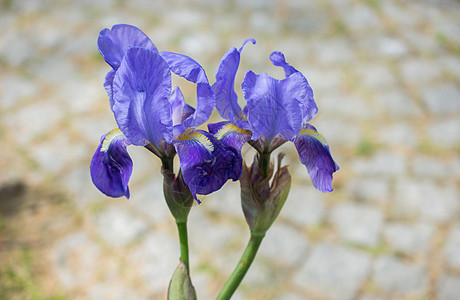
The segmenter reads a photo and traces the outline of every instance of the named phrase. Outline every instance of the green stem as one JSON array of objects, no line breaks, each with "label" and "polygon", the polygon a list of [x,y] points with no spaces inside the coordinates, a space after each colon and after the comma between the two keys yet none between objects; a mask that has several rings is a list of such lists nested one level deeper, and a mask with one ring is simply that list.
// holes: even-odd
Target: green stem
[{"label": "green stem", "polygon": [[222,289],[216,300],[225,300],[230,299],[240,284],[252,263],[255,257],[264,236],[265,235],[252,235],[245,250],[238,264],[229,278]]},{"label": "green stem", "polygon": [[189,255],[188,242],[187,227],[187,223],[185,222],[180,222],[176,221],[177,226],[179,235],[180,247],[180,259],[186,266],[188,270],[190,270],[189,265]]},{"label": "green stem", "polygon": [[259,154],[260,159],[259,162],[260,168],[262,171],[265,178],[267,178],[269,174],[270,158],[270,153],[265,151]]}]

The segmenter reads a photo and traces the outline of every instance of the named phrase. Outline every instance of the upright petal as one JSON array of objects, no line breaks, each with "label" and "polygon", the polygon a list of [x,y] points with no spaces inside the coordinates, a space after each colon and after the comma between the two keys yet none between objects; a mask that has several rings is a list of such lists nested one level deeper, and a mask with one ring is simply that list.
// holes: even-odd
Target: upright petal
[{"label": "upright petal", "polygon": [[184,97],[180,89],[176,86],[171,95],[169,99],[172,107],[173,132],[173,136],[176,137],[183,133],[186,130],[186,126],[182,122],[195,112],[195,109],[189,105],[185,103]]},{"label": "upright petal", "polygon": [[339,169],[339,167],[334,161],[330,153],[329,148],[324,137],[317,132],[316,128],[311,125],[307,124],[297,137],[292,139],[299,154],[301,163],[306,166],[312,182],[315,188],[324,193],[331,192],[333,189],[331,184],[333,177],[333,173]]},{"label": "upright petal", "polygon": [[253,134],[252,139],[255,140],[261,136],[265,136],[270,143],[278,134],[289,140],[298,134],[302,128],[302,104],[301,100],[305,98],[309,90],[308,82],[305,79],[299,72],[293,74],[287,78],[280,81],[271,77],[266,74],[257,75],[251,71],[247,71],[242,84],[243,93],[247,102],[248,118]]},{"label": "upright petal", "polygon": [[222,58],[216,74],[216,81],[213,85],[212,88],[216,96],[216,108],[221,117],[236,124],[240,120],[245,120],[245,116],[240,106],[239,107],[237,96],[234,90],[235,77],[240,63],[240,55],[244,45],[248,42],[255,44],[255,40],[251,39],[247,39],[238,51],[235,47],[228,50],[226,54]]},{"label": "upright petal", "polygon": [[284,69],[286,78],[290,76],[292,74],[298,72],[295,68],[288,64],[285,60],[284,54],[282,52],[278,51],[275,51],[271,53],[269,57],[273,64],[273,65],[281,67]]},{"label": "upright petal", "polygon": [[106,75],[104,83],[104,87],[106,90],[109,98],[109,102],[111,110],[113,111],[114,100],[113,99],[113,81],[116,71],[113,69],[106,74]]},{"label": "upright petal", "polygon": [[221,188],[228,179],[238,180],[241,175],[242,169],[242,158],[237,151],[230,147],[225,147],[223,143],[217,139],[210,133],[199,130],[185,133],[173,142],[180,160],[180,164],[184,179],[195,199],[197,199],[196,194],[209,194]]},{"label": "upright petal", "polygon": [[172,138],[172,119],[171,106],[169,99],[171,92],[171,77],[170,70],[167,64],[164,60],[157,52],[137,47],[133,47],[128,50],[114,78],[113,87],[113,92],[114,104],[113,109],[116,121],[120,129],[128,139],[131,144],[144,146],[149,142],[158,149],[160,149],[162,141],[171,142]]},{"label": "upright petal", "polygon": [[99,51],[104,58],[104,59],[113,69],[117,69],[121,64],[123,57],[126,53],[129,47],[142,47],[157,52],[158,50],[148,37],[138,28],[134,26],[125,24],[117,24],[110,29],[106,28],[100,32],[97,43]]},{"label": "upright petal", "polygon": [[128,184],[132,171],[133,163],[127,151],[128,142],[126,138],[119,129],[116,129],[102,136],[100,145],[97,148],[91,161],[90,168],[91,177],[94,184],[101,192],[110,197],[118,197],[125,196],[129,199],[130,194],[129,191]]},{"label": "upright petal", "polygon": [[302,114],[303,125],[310,121],[318,113],[318,109],[314,100],[313,96],[313,92],[306,78],[302,74],[289,64],[286,62],[283,52],[275,51],[270,54],[270,59],[275,66],[282,67],[284,69],[286,78],[287,78],[294,74],[303,77],[302,81],[306,82],[306,92],[303,98],[299,98]]},{"label": "upright petal", "polygon": [[193,59],[187,56],[175,53],[165,51],[161,51],[161,55],[168,64],[173,72],[189,81],[197,84],[197,106],[195,112],[186,119],[183,123],[185,128],[190,127],[194,128],[206,122],[209,118],[215,106],[215,98],[204,69]]}]

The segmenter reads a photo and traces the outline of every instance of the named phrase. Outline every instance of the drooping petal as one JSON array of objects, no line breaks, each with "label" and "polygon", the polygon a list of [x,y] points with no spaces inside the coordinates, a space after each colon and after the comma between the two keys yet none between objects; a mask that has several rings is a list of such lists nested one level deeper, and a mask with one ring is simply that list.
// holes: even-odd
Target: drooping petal
[{"label": "drooping petal", "polygon": [[238,121],[242,121],[245,120],[245,116],[240,106],[239,107],[237,96],[234,90],[235,77],[240,63],[240,55],[244,45],[248,42],[255,44],[255,39],[247,39],[238,51],[235,47],[228,50],[226,54],[222,58],[216,74],[216,81],[213,85],[212,88],[216,96],[216,108],[221,117],[238,125]]},{"label": "drooping petal", "polygon": [[278,134],[286,139],[290,139],[298,134],[302,128],[303,113],[301,100],[304,99],[309,91],[309,84],[300,72],[294,73],[287,78],[280,81],[271,77],[266,74],[257,75],[251,71],[247,71],[242,84],[243,93],[247,102],[248,118],[253,134],[252,139],[255,140],[261,136],[265,136],[270,143]]},{"label": "drooping petal", "polygon": [[206,122],[211,114],[215,106],[215,98],[204,69],[193,59],[187,56],[175,53],[165,51],[161,51],[161,55],[168,64],[173,72],[189,81],[197,84],[197,106],[195,112],[183,121],[185,128],[190,127],[194,128]]},{"label": "drooping petal", "polygon": [[228,179],[238,180],[241,175],[242,169],[242,158],[240,154],[231,147],[227,147],[210,133],[199,130],[186,132],[173,142],[180,160],[181,169],[183,174],[184,180],[188,186],[194,198],[198,200],[196,194],[209,194],[221,188]]},{"label": "drooping petal", "polygon": [[299,154],[301,163],[306,166],[312,182],[315,188],[322,192],[327,193],[333,190],[331,183],[333,178],[333,173],[339,169],[339,167],[334,161],[330,153],[329,147],[326,142],[325,138],[317,132],[316,128],[311,125],[307,124],[297,137],[292,139]]},{"label": "drooping petal", "polygon": [[158,50],[148,37],[138,28],[134,26],[125,24],[117,24],[110,29],[106,28],[100,32],[97,43],[99,51],[104,58],[105,61],[116,70],[120,66],[121,62],[129,47],[142,47],[157,52]]},{"label": "drooping petal", "polygon": [[100,145],[97,148],[91,161],[90,168],[91,177],[94,184],[101,192],[110,197],[117,197],[126,196],[129,200],[130,192],[129,194],[128,182],[132,173],[133,163],[127,151],[128,142],[126,138],[119,129],[116,129],[102,136]]},{"label": "drooping petal", "polygon": [[171,106],[169,99],[171,92],[171,76],[169,67],[162,57],[155,51],[137,47],[134,47],[129,49],[115,75],[113,83],[113,96],[114,102],[113,109],[116,121],[120,129],[128,139],[131,144],[143,146],[150,142],[155,148],[160,149],[163,140],[171,144],[172,136],[172,119]]},{"label": "drooping petal", "polygon": [[240,128],[228,121],[223,121],[225,122],[213,123],[208,124],[208,129],[210,133],[214,134],[215,137],[222,142],[225,146],[230,147],[239,152],[241,152],[242,147],[251,137],[251,132]]},{"label": "drooping petal", "polygon": [[286,62],[283,52],[275,51],[270,54],[270,59],[275,66],[282,67],[284,69],[286,78],[290,77],[293,73],[294,75],[303,77],[302,81],[306,82],[306,92],[303,98],[299,98],[300,104],[302,111],[302,115],[303,125],[310,121],[318,113],[318,109],[314,100],[313,96],[313,92],[306,78],[298,71],[293,67]]}]

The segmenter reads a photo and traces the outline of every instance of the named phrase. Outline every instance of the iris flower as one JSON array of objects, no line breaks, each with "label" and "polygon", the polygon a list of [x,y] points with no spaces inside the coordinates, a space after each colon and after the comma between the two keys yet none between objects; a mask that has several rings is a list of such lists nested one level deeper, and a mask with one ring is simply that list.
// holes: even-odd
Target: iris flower
[{"label": "iris flower", "polygon": [[[130,196],[128,182],[132,173],[133,163],[127,151],[127,145],[144,146],[162,160],[164,168],[171,164],[175,153],[179,156],[183,178],[196,200],[196,194],[208,194],[219,189],[229,179],[238,180],[242,170],[242,159],[238,151],[224,145],[225,139],[217,139],[214,135],[195,128],[207,121],[215,105],[215,97],[203,68],[190,57],[166,51],[160,52],[146,35],[139,29],[133,26],[121,24],[101,31],[98,40],[98,48],[104,59],[112,68],[106,76],[104,86],[108,94],[110,106],[115,118],[118,128],[102,136],[100,143],[93,156],[90,167],[91,175],[94,185],[105,194],[112,197]],[[179,87],[172,88],[172,72],[196,84],[197,96],[197,104],[196,109],[185,103],[183,95]]]},{"label": "iris flower", "polygon": [[329,148],[324,137],[318,133],[315,127],[308,123],[317,114],[318,109],[313,98],[313,91],[304,75],[286,62],[283,53],[276,51],[270,54],[270,61],[276,66],[283,67],[286,79],[278,80],[265,73],[256,75],[253,71],[247,70],[241,85],[244,97],[247,103],[244,109],[239,106],[234,88],[235,76],[239,66],[241,51],[247,42],[256,43],[252,38],[244,42],[240,49],[233,48],[229,49],[222,59],[216,74],[216,82],[211,86],[216,96],[216,108],[220,115],[228,121],[213,125],[211,132],[217,132],[225,128],[232,128],[235,135],[240,134],[240,140],[245,138],[260,153],[268,154],[287,141],[293,142],[298,152],[301,163],[305,165],[315,188],[323,192],[332,192],[332,174],[339,169],[331,156]]}]

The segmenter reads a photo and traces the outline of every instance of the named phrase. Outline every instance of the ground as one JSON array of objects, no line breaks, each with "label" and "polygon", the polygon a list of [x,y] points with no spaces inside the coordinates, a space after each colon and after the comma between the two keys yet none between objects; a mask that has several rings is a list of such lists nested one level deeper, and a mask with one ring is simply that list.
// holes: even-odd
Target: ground
[{"label": "ground", "polygon": [[[305,169],[299,162],[293,146],[282,146],[293,178],[293,185],[285,207],[262,243],[259,254],[234,298],[279,300],[314,299],[458,299],[460,287],[460,2],[452,0],[397,1],[347,0],[295,1],[146,1],[25,1],[0,1],[0,263],[0,299],[164,299],[169,280],[178,262],[179,250],[175,226],[163,199],[159,160],[143,148],[129,147],[134,163],[130,200],[106,198],[92,185],[89,175],[89,163],[101,135],[116,127],[103,86],[104,76],[109,69],[98,52],[96,42],[99,31],[118,23],[134,24],[147,33],[159,49],[187,54],[202,64],[212,83],[221,57],[231,46],[239,47],[246,38],[255,38],[258,44],[245,46],[237,81],[237,90],[246,69],[283,78],[282,70],[271,66],[268,57],[273,50],[283,51],[288,61],[305,75],[313,89],[319,112],[312,123],[328,141],[333,156],[341,168],[334,176],[334,193],[323,194],[312,187]],[[239,184],[230,182],[221,190],[204,198],[202,205],[193,206],[189,221],[191,274],[199,299],[214,299],[236,263],[249,237],[239,202]],[[183,92],[192,103],[195,96],[194,85],[188,84]],[[248,162],[254,153],[246,146],[244,152]]]}]

